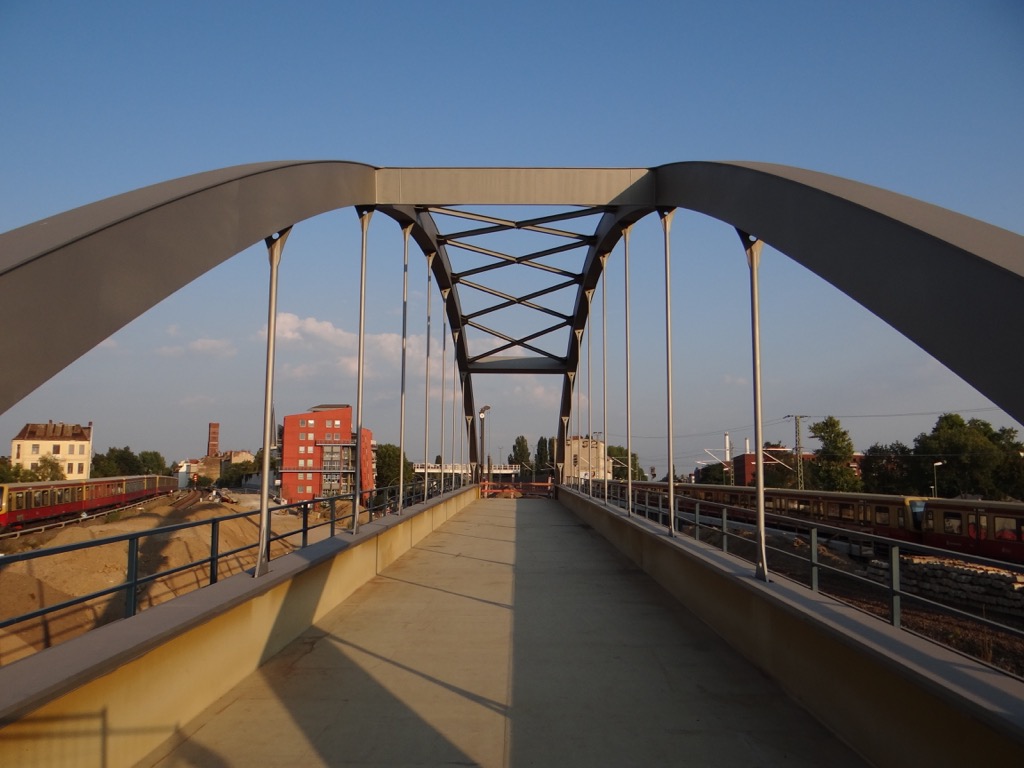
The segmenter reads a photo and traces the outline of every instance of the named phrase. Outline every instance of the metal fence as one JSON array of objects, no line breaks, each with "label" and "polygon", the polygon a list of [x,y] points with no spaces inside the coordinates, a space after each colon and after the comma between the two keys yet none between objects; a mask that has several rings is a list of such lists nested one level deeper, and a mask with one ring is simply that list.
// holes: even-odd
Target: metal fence
[{"label": "metal fence", "polygon": [[[1024,566],[895,540],[801,518],[766,513],[766,548],[770,578],[782,577],[839,600],[900,628],[965,654],[1013,676],[1024,680]],[[757,556],[755,511],[745,508],[682,497],[676,492],[675,531],[754,563]],[[631,508],[633,513],[667,528],[670,519],[666,492],[651,488],[633,489],[632,505],[627,505],[625,485],[609,484],[606,499],[603,485],[583,483],[573,489],[622,509]]]},{"label": "metal fence", "polygon": [[[48,602],[46,589],[40,584],[35,590],[40,607],[8,616],[0,616],[0,630],[17,631],[34,622],[40,626],[33,643],[44,647],[58,643],[62,635],[81,634],[83,624],[95,626],[117,619],[136,615],[143,606],[140,597],[156,584],[165,583],[183,574],[191,575],[190,585],[192,589],[216,583],[225,572],[236,573],[256,563],[261,510],[257,509],[208,519],[178,523],[91,540],[0,555],[0,589],[12,590],[10,575],[16,571],[31,575],[44,559],[71,558],[81,551],[106,547],[114,548],[123,565],[124,578],[105,588]],[[267,544],[267,559],[309,546],[311,538],[331,537],[353,526],[353,493],[275,506],[269,509],[272,521],[298,517],[299,525],[278,526],[278,531],[271,531]],[[443,485],[438,481],[404,486],[400,504],[398,486],[365,491],[365,504],[360,506],[360,518],[364,521],[400,513],[407,508],[460,487],[460,478],[447,478]],[[161,553],[175,534],[192,529],[204,530],[205,549],[186,560],[162,567]],[[241,546],[226,546],[223,531],[225,524],[233,521],[251,521],[252,539]],[[60,629],[48,620],[65,616],[67,624],[75,624],[75,629]]]}]

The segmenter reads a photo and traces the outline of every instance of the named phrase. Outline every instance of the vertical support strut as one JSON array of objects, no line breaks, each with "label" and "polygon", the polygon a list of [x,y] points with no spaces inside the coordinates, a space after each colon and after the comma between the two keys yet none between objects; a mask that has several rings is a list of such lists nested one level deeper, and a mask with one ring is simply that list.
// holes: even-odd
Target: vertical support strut
[{"label": "vertical support strut", "polygon": [[[466,461],[465,452],[465,442],[470,433],[472,418],[470,415],[465,417],[467,426],[465,431],[460,430],[459,443],[460,462],[461,472],[461,484],[465,485],[466,481],[465,472]],[[460,397],[461,411],[465,413],[465,383],[466,373],[460,371],[460,382],[461,386]],[[457,353],[458,343],[456,343],[456,360],[454,364],[457,366]],[[470,475],[469,482],[473,481],[472,472]]]},{"label": "vertical support strut", "polygon": [[627,499],[626,506],[627,516],[631,516],[633,508],[632,479],[632,433],[631,410],[631,364],[630,341],[630,298],[629,275],[629,243],[631,227],[627,227],[623,230],[624,256],[625,326],[624,331],[626,375],[625,389],[626,409],[627,477]]},{"label": "vertical support strut", "polygon": [[285,243],[291,230],[290,226],[265,239],[270,264],[265,389],[263,444],[260,503],[260,532],[256,566],[254,572],[254,578],[263,575],[268,571],[268,561],[270,526],[269,499],[270,462],[272,433],[275,428],[273,413],[273,390],[276,332],[277,297],[279,268]]},{"label": "vertical support strut", "polygon": [[604,440],[604,447],[600,458],[603,483],[603,498],[606,505],[608,501],[608,484],[609,480],[607,470],[608,463],[607,456],[608,435],[607,414],[607,281],[606,269],[608,254],[603,254],[600,258],[602,270],[601,276],[602,286],[602,433]]},{"label": "vertical support strut", "polygon": [[[452,395],[451,434],[451,453],[452,478],[453,490],[456,486],[455,479],[455,440],[457,419],[456,414],[457,397],[456,378],[458,369],[457,358],[458,343],[460,334],[460,330],[454,329],[453,335]],[[459,485],[461,487],[461,472]]]},{"label": "vertical support strut", "polygon": [[429,426],[430,358],[431,336],[431,294],[432,264],[435,254],[431,253],[426,256],[427,261],[426,332],[425,368],[424,432],[424,444],[423,455],[424,469],[423,484],[424,502],[427,498],[429,486]]},{"label": "vertical support strut", "polygon": [[354,535],[358,530],[359,509],[362,498],[362,476],[363,406],[364,353],[365,321],[365,300],[368,228],[374,209],[364,209],[359,212],[361,227],[361,261],[360,270],[357,367],[355,429],[356,427],[355,452],[355,468],[352,531]]},{"label": "vertical support strut", "polygon": [[737,229],[746,253],[750,274],[753,385],[754,412],[755,426],[757,522],[757,560],[755,577],[768,582],[768,575],[766,557],[765,521],[764,473],[762,423],[761,358],[760,351],[759,289],[758,272],[761,252],[763,244],[761,240],[749,234]]},{"label": "vertical support strut", "polygon": [[588,311],[587,318],[588,357],[587,364],[588,404],[588,413],[587,428],[588,436],[587,443],[588,447],[587,458],[587,491],[589,496],[593,496],[593,442],[594,444],[592,425],[593,410],[592,405],[592,334],[593,327],[592,318],[592,306],[593,290],[588,290],[586,294]]},{"label": "vertical support strut", "polygon": [[[472,414],[464,416],[466,423],[466,430],[465,434],[468,442],[472,434],[472,428],[473,416]],[[470,482],[479,482],[477,471],[478,462],[470,461],[471,475]],[[472,454],[475,446],[470,444],[470,454]],[[463,386],[464,388],[465,373],[462,373]]]},{"label": "vertical support strut", "polygon": [[400,415],[398,499],[396,509],[398,514],[402,513],[405,499],[404,488],[406,403],[407,381],[408,306],[409,240],[413,224],[409,224],[402,228],[403,236],[403,274],[402,297],[403,308],[402,319],[401,389],[400,408]]},{"label": "vertical support strut", "polygon": [[666,400],[668,467],[668,479],[669,536],[675,536],[674,455],[673,451],[674,437],[673,410],[673,387],[671,295],[670,242],[671,221],[674,215],[674,209],[670,211],[660,211],[663,228],[665,267],[665,301],[666,323]]},{"label": "vertical support strut", "polygon": [[443,493],[445,476],[444,467],[445,415],[446,373],[445,369],[447,346],[447,316],[446,305],[450,289],[441,290],[442,297],[442,355],[440,364],[441,378],[440,409],[440,439],[439,444],[440,468],[440,492]]}]

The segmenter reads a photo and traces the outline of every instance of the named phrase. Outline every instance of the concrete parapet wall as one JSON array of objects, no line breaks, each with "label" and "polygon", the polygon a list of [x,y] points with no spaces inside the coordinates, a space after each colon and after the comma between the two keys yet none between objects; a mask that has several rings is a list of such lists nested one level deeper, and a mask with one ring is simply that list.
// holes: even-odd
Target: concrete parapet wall
[{"label": "concrete parapet wall", "polygon": [[561,488],[558,500],[668,590],[677,600],[717,632],[721,638],[780,684],[796,701],[875,766],[1016,765],[1024,752],[1024,683],[784,579],[766,583],[755,578],[753,565],[687,538],[669,537],[665,529]]},{"label": "concrete parapet wall", "polygon": [[338,604],[479,496],[476,487],[411,508],[404,514],[364,524],[358,534],[343,533],[271,562],[269,573],[257,579],[243,573],[151,609],[135,617],[98,628],[77,638],[0,669],[0,766],[132,766],[161,746],[180,739],[181,728]]}]

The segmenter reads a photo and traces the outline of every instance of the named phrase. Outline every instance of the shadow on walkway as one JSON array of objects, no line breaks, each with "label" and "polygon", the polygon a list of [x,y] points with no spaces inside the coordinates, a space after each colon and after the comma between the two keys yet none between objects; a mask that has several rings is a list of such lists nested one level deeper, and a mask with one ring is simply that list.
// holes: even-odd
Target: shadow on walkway
[{"label": "shadow on walkway", "polygon": [[473,504],[351,597],[182,731],[185,742],[153,765],[185,766],[200,754],[222,766],[350,765],[615,766],[635,765],[774,766],[862,765],[857,758],[636,568],[556,502],[545,500],[487,500]]}]

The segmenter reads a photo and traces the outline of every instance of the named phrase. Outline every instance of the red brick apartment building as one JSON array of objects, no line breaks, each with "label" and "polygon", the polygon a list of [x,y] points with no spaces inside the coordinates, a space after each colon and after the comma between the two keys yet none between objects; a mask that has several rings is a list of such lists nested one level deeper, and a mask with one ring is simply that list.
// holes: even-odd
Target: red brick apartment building
[{"label": "red brick apartment building", "polygon": [[[308,412],[284,416],[280,471],[281,496],[289,502],[295,502],[348,493],[354,491],[356,437],[352,422],[353,412],[350,405],[328,405],[313,406]],[[363,428],[361,441],[361,490],[374,488],[374,458],[372,432]]]}]

